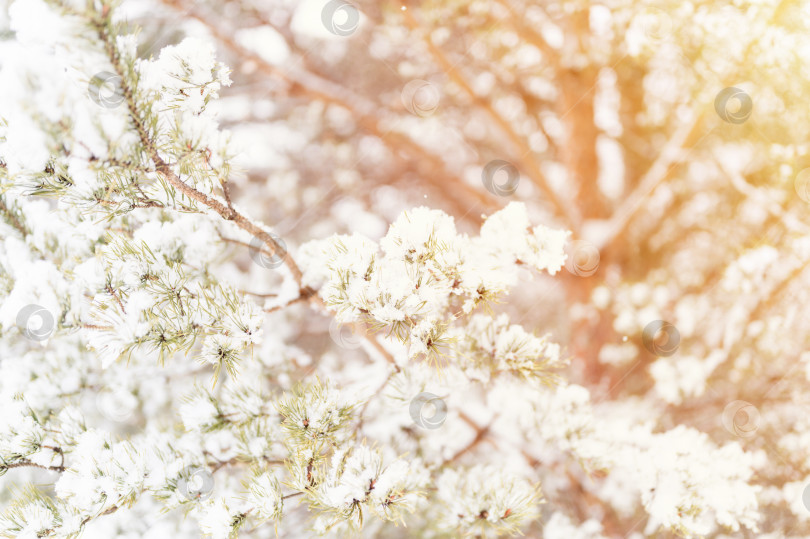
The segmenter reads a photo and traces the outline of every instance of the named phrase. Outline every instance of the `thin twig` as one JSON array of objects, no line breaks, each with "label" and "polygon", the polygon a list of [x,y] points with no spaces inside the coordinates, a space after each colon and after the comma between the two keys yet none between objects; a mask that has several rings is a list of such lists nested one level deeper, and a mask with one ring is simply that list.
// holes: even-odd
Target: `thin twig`
[{"label": "thin twig", "polygon": [[309,300],[310,296],[315,293],[312,289],[306,288],[302,292],[299,296],[283,304],[274,306],[270,308],[264,310],[264,312],[269,313],[275,312],[286,308],[296,303]]},{"label": "thin twig", "polygon": [[[484,206],[485,211],[496,211],[500,206],[479,189],[475,189],[460,177],[449,170],[444,160],[407,136],[392,130],[384,130],[375,113],[380,109],[379,104],[369,102],[364,100],[344,87],[322,77],[290,66],[284,68],[270,64],[264,58],[240,45],[233,37],[233,33],[223,30],[221,24],[216,24],[192,8],[187,14],[207,27],[211,34],[226,47],[243,58],[255,63],[259,69],[277,79],[283,80],[309,97],[350,111],[360,128],[376,137],[390,148],[395,159],[403,163],[416,165],[419,169],[420,175],[432,178],[431,187],[439,190],[450,200],[458,199],[461,192],[469,199]],[[184,3],[176,0],[162,0],[163,3],[176,9],[184,9]],[[407,153],[406,159],[400,159],[400,153]]]},{"label": "thin twig", "polygon": [[106,291],[115,298],[121,310],[126,315],[126,311],[123,304],[121,300],[118,296],[115,291],[109,283],[106,288]]},{"label": "thin twig", "polygon": [[112,326],[104,326],[92,324],[88,324],[86,323],[81,325],[82,328],[87,329],[101,331],[109,331],[114,329],[114,327]]},{"label": "thin twig", "polygon": [[460,450],[449,459],[444,462],[445,465],[456,461],[463,455],[470,451],[483,441],[487,436],[489,434],[490,426],[480,427],[479,425],[463,412],[459,412],[459,417],[475,430],[476,434],[472,441],[466,446]]},{"label": "thin twig", "polygon": [[473,102],[484,110],[507,136],[520,154],[519,160],[521,164],[527,171],[532,182],[542,190],[560,217],[564,219],[565,226],[572,230],[576,230],[577,219],[570,208],[570,204],[564,204],[557,194],[551,187],[541,169],[541,165],[525,138],[516,132],[511,124],[500,115],[489,101],[480,97],[475,91],[472,86],[455,67],[440,48],[436,46],[428,32],[419,31],[419,26],[409,10],[402,12],[407,25],[412,31],[420,33],[429,51],[445,72],[467,95]]},{"label": "thin twig", "polygon": [[[234,222],[237,226],[258,238],[270,249],[271,255],[284,254],[283,260],[299,287],[301,299],[309,299],[310,303],[333,315],[320,297],[310,289],[302,285],[303,275],[294,260],[279,243],[262,228],[258,226],[237,210],[227,206],[218,200],[201,192],[184,182],[160,156],[156,145],[149,135],[139,113],[133,90],[128,81],[113,40],[108,34],[104,22],[96,23],[98,33],[113,68],[121,78],[120,85],[129,114],[141,144],[155,166],[156,171],[185,196],[206,206],[226,220]],[[366,333],[367,339],[373,348],[387,361],[394,365],[396,370],[401,370],[394,359],[374,337]]]},{"label": "thin twig", "polygon": [[[106,51],[111,64],[118,75],[122,78],[121,87],[129,113],[142,146],[147,154],[154,164],[157,172],[186,197],[202,204],[217,213],[226,220],[234,222],[238,226],[252,235],[259,238],[270,250],[272,255],[285,254],[286,250],[269,234],[238,211],[185,183],[161,157],[157,147],[151,139],[141,119],[133,91],[126,78],[126,74],[123,68],[112,38],[108,35],[106,26],[102,23],[97,26],[100,39],[105,45]],[[284,261],[296,281],[300,286],[302,278],[302,273],[290,256],[284,256]]]},{"label": "thin twig", "polygon": [[357,415],[358,417],[358,422],[356,426],[354,431],[355,433],[359,432],[362,427],[364,420],[364,415],[367,408],[372,399],[378,397],[387,386],[395,375],[400,371],[396,369],[389,373],[386,379],[370,397],[365,401]]},{"label": "thin twig", "polygon": [[63,465],[57,466],[46,466],[39,464],[26,460],[22,460],[17,462],[9,464],[0,464],[0,469],[8,469],[22,467],[33,467],[47,470],[52,471],[60,472],[60,473],[65,471],[65,467]]}]

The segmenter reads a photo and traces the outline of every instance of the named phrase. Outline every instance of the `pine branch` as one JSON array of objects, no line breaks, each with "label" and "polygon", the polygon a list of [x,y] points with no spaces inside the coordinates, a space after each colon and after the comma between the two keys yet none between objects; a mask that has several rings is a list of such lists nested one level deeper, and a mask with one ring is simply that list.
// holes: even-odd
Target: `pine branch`
[{"label": "pine branch", "polygon": [[14,228],[24,237],[29,233],[27,229],[12,210],[6,205],[4,198],[0,195],[0,215]]},{"label": "pine branch", "polygon": [[57,466],[46,466],[39,464],[26,460],[22,460],[17,462],[8,464],[0,464],[0,469],[9,469],[21,467],[33,467],[47,470],[52,471],[63,472],[67,469],[63,465]]},{"label": "pine branch", "polygon": [[[214,211],[224,219],[233,222],[242,229],[261,240],[270,250],[273,255],[285,253],[285,249],[263,229],[255,224],[238,211],[203,193],[184,182],[160,156],[155,142],[150,138],[139,113],[133,89],[127,77],[116,49],[113,37],[109,35],[106,20],[96,24],[99,37],[104,44],[107,56],[116,73],[121,77],[121,87],[128,110],[129,116],[133,123],[141,144],[154,164],[156,170],[174,187],[188,198],[200,203]],[[285,255],[284,261],[297,283],[301,285],[302,273],[291,256]]]}]

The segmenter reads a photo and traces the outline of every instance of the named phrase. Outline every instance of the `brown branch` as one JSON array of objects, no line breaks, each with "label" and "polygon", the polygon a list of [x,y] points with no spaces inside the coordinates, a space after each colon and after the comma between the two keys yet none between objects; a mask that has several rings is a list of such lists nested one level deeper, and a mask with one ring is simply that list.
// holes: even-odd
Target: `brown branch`
[{"label": "brown branch", "polygon": [[[33,467],[47,470],[51,471],[62,472],[66,469],[63,464],[59,466],[46,466],[35,463],[25,459],[14,463],[8,464],[0,464],[0,469],[9,469],[21,467]],[[64,457],[62,457],[62,458],[64,462]]]},{"label": "brown branch", "polygon": [[[290,66],[283,68],[270,64],[260,56],[247,49],[236,42],[232,34],[222,29],[222,25],[211,21],[206,17],[192,9],[187,14],[207,27],[213,36],[229,49],[241,57],[255,62],[259,70],[292,85],[296,89],[313,99],[343,108],[349,111],[360,128],[377,138],[389,147],[394,158],[402,164],[416,164],[422,176],[431,179],[431,187],[437,189],[449,200],[457,200],[460,194],[483,206],[486,211],[496,211],[500,207],[486,193],[473,187],[460,177],[448,170],[442,158],[430,152],[407,136],[393,131],[383,131],[375,114],[380,109],[379,105],[365,101],[345,88],[320,76]],[[180,10],[185,7],[180,0],[163,0],[164,4]],[[407,157],[400,155],[406,153]]]},{"label": "brown branch", "polygon": [[226,179],[221,181],[221,185],[223,193],[223,196],[229,209],[233,210],[233,207],[231,199],[230,190],[230,182]]},{"label": "brown branch", "polygon": [[[286,256],[286,250],[263,229],[256,225],[235,209],[229,208],[217,200],[195,189],[182,181],[162,159],[159,155],[157,149],[151,142],[144,131],[138,133],[150,157],[156,165],[156,170],[174,187],[187,197],[201,203],[219,214],[222,218],[233,222],[242,229],[260,239],[271,251],[272,256],[279,254],[283,255],[283,260],[296,281],[300,286],[302,278],[302,273],[290,256]],[[136,113],[133,100],[131,113]]]},{"label": "brown branch", "polygon": [[[186,197],[202,204],[220,215],[223,219],[234,222],[238,226],[252,235],[259,238],[271,251],[271,255],[286,254],[285,250],[263,229],[252,222],[241,213],[185,183],[160,156],[157,147],[151,139],[141,119],[132,89],[127,81],[126,75],[111,36],[108,35],[106,28],[103,23],[98,25],[99,36],[105,46],[108,57],[115,71],[122,78],[121,87],[129,113],[140,141],[146,153],[155,165],[155,169],[176,189]],[[283,256],[284,261],[297,283],[301,285],[302,273],[290,256]]]},{"label": "brown branch", "polygon": [[[220,234],[220,239],[226,243],[230,243],[246,247],[251,250],[257,249],[256,247],[248,243],[232,238],[225,237]],[[257,250],[263,254],[272,257],[274,254],[261,248]],[[263,296],[275,296],[278,294],[268,294]],[[252,294],[257,296],[260,294]]]},{"label": "brown branch", "polygon": [[783,223],[792,231],[806,236],[810,231],[807,226],[776,201],[769,196],[766,191],[750,184],[746,180],[739,172],[730,169],[719,159],[715,157],[714,162],[730,180],[733,187],[750,201],[766,211],[774,218]]},{"label": "brown branch", "polygon": [[[302,287],[302,273],[291,256],[286,256],[285,250],[265,231],[235,209],[227,207],[217,200],[193,188],[180,179],[166,162],[160,157],[157,147],[151,139],[141,119],[132,89],[128,83],[115,46],[103,22],[97,24],[98,33],[112,66],[121,78],[121,87],[129,113],[142,146],[155,165],[156,170],[173,186],[187,197],[204,205],[216,212],[225,220],[231,221],[244,230],[258,238],[271,250],[271,254],[285,253],[284,261],[299,286],[301,299],[309,299],[311,303],[332,314],[317,294],[307,287]],[[379,353],[399,371],[399,367],[391,356],[374,337],[366,333],[368,341]]]},{"label": "brown branch", "polygon": [[108,515],[116,512],[119,508],[118,506],[114,505],[102,512],[94,516],[89,516],[82,520],[79,527],[83,527],[86,523],[95,518],[102,516]]},{"label": "brown branch", "polygon": [[447,465],[456,461],[462,456],[473,449],[483,441],[489,433],[490,427],[491,426],[481,427],[471,418],[463,412],[459,412],[459,417],[477,432],[472,441],[466,446],[460,450],[449,459],[444,462],[443,465]]},{"label": "brown branch", "polygon": [[282,305],[277,305],[268,309],[263,310],[268,313],[275,312],[283,309],[289,306],[302,301],[308,301],[316,292],[312,289],[307,287],[301,290],[299,296],[293,299]]},{"label": "brown branch", "polygon": [[434,44],[429,32],[421,31],[417,22],[407,9],[403,14],[407,25],[412,31],[422,34],[422,38],[431,54],[445,72],[467,95],[472,101],[486,112],[506,135],[520,153],[518,160],[522,168],[528,172],[530,180],[541,190],[551,203],[557,214],[563,218],[565,226],[573,230],[577,230],[578,217],[574,215],[570,204],[564,204],[557,194],[550,186],[544,174],[541,169],[541,165],[525,138],[517,133],[511,124],[500,115],[489,101],[478,96],[470,84],[449,60],[441,49]]},{"label": "brown branch", "polygon": [[117,302],[122,312],[126,314],[126,311],[122,302],[115,291],[109,283],[106,288],[106,291],[111,295],[112,295]]},{"label": "brown branch", "polygon": [[[381,344],[378,340],[375,335],[371,334],[364,326],[363,336],[369,343],[385,360],[393,365],[396,372],[400,372],[400,368],[393,357]],[[316,293],[311,295],[310,299],[310,303],[316,306],[321,310],[327,313],[331,316],[335,315],[325,304],[320,296]]]},{"label": "brown branch", "polygon": [[394,366],[394,372],[397,373],[402,372],[399,366],[396,362],[391,354],[384,348],[375,335],[369,333],[368,328],[364,326],[364,332],[366,339],[375,350],[390,363]]},{"label": "brown branch", "polygon": [[623,236],[636,212],[642,207],[645,199],[667,178],[674,168],[682,159],[682,152],[691,147],[705,136],[698,138],[699,132],[705,113],[696,114],[695,120],[678,128],[668,141],[648,170],[640,180],[635,190],[626,198],[624,202],[614,213],[608,224],[609,232],[598,247],[600,251],[609,250],[615,241]]},{"label": "brown branch", "polygon": [[103,326],[84,323],[86,324],[81,324],[81,327],[85,329],[95,330],[102,331],[109,331],[114,329],[114,327],[112,326]]}]

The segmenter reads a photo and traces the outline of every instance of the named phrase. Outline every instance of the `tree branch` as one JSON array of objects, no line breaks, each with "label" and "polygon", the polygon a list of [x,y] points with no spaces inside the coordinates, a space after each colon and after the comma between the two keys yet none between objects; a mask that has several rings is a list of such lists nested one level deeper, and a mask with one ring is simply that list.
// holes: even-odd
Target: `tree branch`
[{"label": "tree branch", "polygon": [[[258,55],[237,43],[231,33],[224,31],[221,24],[212,23],[208,18],[194,10],[189,10],[187,14],[205,25],[212,35],[229,49],[241,57],[255,62],[259,70],[287,82],[311,98],[346,109],[351,113],[358,126],[387,145],[395,159],[403,163],[415,162],[420,169],[421,174],[432,179],[430,185],[443,193],[449,201],[458,199],[460,193],[471,200],[484,206],[485,211],[495,211],[500,208],[485,192],[474,188],[461,178],[449,171],[443,160],[415,142],[409,137],[391,130],[383,131],[375,114],[380,109],[379,105],[365,101],[345,88],[320,76],[292,67],[283,68],[270,64]],[[166,5],[178,9],[183,9],[183,2],[176,0],[162,0]],[[403,159],[401,154],[404,150],[410,159]]]},{"label": "tree branch", "polygon": [[[105,24],[98,24],[99,37],[105,45],[108,57],[117,74],[122,78],[121,87],[130,116],[133,121],[140,142],[149,158],[153,161],[156,170],[175,188],[188,198],[204,205],[220,215],[223,219],[234,222],[238,226],[252,235],[259,238],[271,251],[273,255],[280,253],[284,254],[285,250],[263,229],[252,222],[237,210],[229,207],[212,197],[201,192],[184,182],[160,156],[156,146],[149,136],[140,116],[133,91],[126,78],[124,70],[112,39],[108,34]],[[291,256],[284,256],[284,261],[297,283],[301,286],[302,274]]]},{"label": "tree branch", "polygon": [[408,27],[413,31],[422,34],[423,40],[434,58],[445,72],[467,95],[473,102],[487,112],[516,148],[520,154],[517,159],[522,167],[528,172],[530,180],[541,190],[551,203],[557,214],[563,218],[565,226],[573,230],[578,230],[578,217],[573,214],[570,204],[564,204],[557,194],[550,186],[533,151],[524,138],[515,131],[512,125],[497,112],[490,102],[477,95],[472,87],[449,60],[441,49],[433,43],[432,39],[427,32],[421,32],[418,24],[408,10],[402,13]]},{"label": "tree branch", "polygon": [[[120,83],[130,117],[134,125],[141,144],[147,154],[153,162],[157,171],[173,186],[187,197],[204,205],[220,215],[223,219],[234,222],[239,227],[258,238],[271,250],[273,255],[285,252],[284,261],[298,284],[301,299],[309,299],[311,304],[318,306],[326,312],[330,312],[320,297],[307,287],[302,286],[302,273],[293,259],[269,234],[238,211],[199,191],[182,181],[172,169],[160,156],[156,145],[150,138],[140,116],[132,87],[128,82],[113,40],[107,31],[104,21],[96,24],[98,33],[113,68],[122,79]],[[394,359],[375,338],[366,332],[367,340],[385,359],[399,369]]]}]

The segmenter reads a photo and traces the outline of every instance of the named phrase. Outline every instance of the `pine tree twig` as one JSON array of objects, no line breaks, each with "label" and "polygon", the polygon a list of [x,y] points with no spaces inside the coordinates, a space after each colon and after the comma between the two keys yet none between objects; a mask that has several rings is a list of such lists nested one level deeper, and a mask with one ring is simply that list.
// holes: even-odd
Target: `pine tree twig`
[{"label": "pine tree twig", "polygon": [[223,193],[223,196],[229,209],[234,210],[231,199],[230,190],[230,185],[229,180],[225,179],[221,181],[221,185]]},{"label": "pine tree twig", "polygon": [[18,218],[11,210],[6,204],[4,199],[0,195],[0,213],[11,226],[15,229],[24,237],[28,235],[28,232],[26,228]]},{"label": "pine tree twig", "polygon": [[[146,153],[155,165],[155,170],[162,176],[176,189],[188,198],[202,204],[217,213],[224,219],[233,222],[242,229],[261,240],[271,251],[273,255],[277,253],[286,253],[284,249],[263,229],[251,221],[238,211],[189,185],[180,178],[159,154],[158,148],[147,132],[139,113],[133,89],[130,85],[115,46],[114,40],[108,33],[107,28],[103,21],[97,24],[97,28],[100,39],[104,43],[107,55],[117,75],[121,77],[121,88],[127,108],[140,142]],[[301,284],[302,274],[299,268],[290,256],[284,256],[284,261],[298,284]]]},{"label": "pine tree twig", "polygon": [[442,464],[446,465],[457,461],[459,458],[473,449],[487,438],[491,426],[481,427],[464,412],[459,412],[459,417],[476,431],[476,435],[470,443],[456,453]]},{"label": "pine tree twig", "polygon": [[355,434],[361,431],[364,420],[364,415],[367,408],[372,399],[378,397],[388,385],[394,376],[396,374],[401,371],[399,369],[395,369],[387,376],[385,381],[380,385],[373,395],[366,399],[357,415],[358,418],[358,422],[354,430]]},{"label": "pine tree twig", "polygon": [[[262,228],[258,226],[237,210],[228,207],[218,200],[199,191],[182,180],[159,154],[158,147],[150,137],[139,112],[134,91],[127,78],[115,45],[113,37],[109,35],[105,20],[96,23],[98,35],[104,45],[107,56],[114,70],[121,79],[120,84],[129,115],[143,149],[155,165],[155,170],[175,188],[186,197],[202,204],[212,210],[226,220],[234,222],[237,226],[261,240],[270,250],[272,255],[285,252],[283,259],[301,291],[300,296],[325,311],[329,310],[318,295],[310,292],[302,285],[303,274],[293,259],[279,243]],[[367,339],[373,348],[387,361],[394,365],[396,370],[400,370],[395,360],[373,336],[367,334]]]},{"label": "pine tree twig", "polygon": [[88,516],[80,522],[80,526],[82,527],[91,520],[100,516],[108,515],[116,512],[120,508],[116,505],[114,505],[102,512],[94,516]]},{"label": "pine tree twig", "polygon": [[[24,459],[14,463],[6,464],[0,464],[0,469],[9,469],[21,467],[33,467],[47,470],[52,471],[60,472],[64,472],[66,469],[63,464],[59,466],[47,466],[35,463]],[[64,461],[64,456],[62,456],[62,460]]]},{"label": "pine tree twig", "polygon": [[82,328],[91,330],[102,331],[110,331],[114,329],[114,327],[112,326],[104,326],[92,324],[88,324],[86,323],[81,325]]},{"label": "pine tree twig", "polygon": [[[378,340],[376,336],[364,328],[363,335],[372,347],[376,351],[388,362],[394,366],[395,372],[400,373],[401,369],[393,357],[382,345]],[[327,313],[331,316],[335,316],[326,305],[321,297],[315,292],[310,298],[310,302],[320,310]]]},{"label": "pine tree twig", "polygon": [[315,291],[310,288],[305,288],[298,297],[295,298],[282,305],[277,305],[267,309],[264,309],[264,312],[269,313],[275,312],[286,308],[294,304],[304,301],[308,301]]},{"label": "pine tree twig", "polygon": [[121,300],[118,296],[116,292],[109,283],[106,288],[106,291],[115,299],[119,306],[119,307],[124,314],[126,314],[126,311],[124,306]]}]

